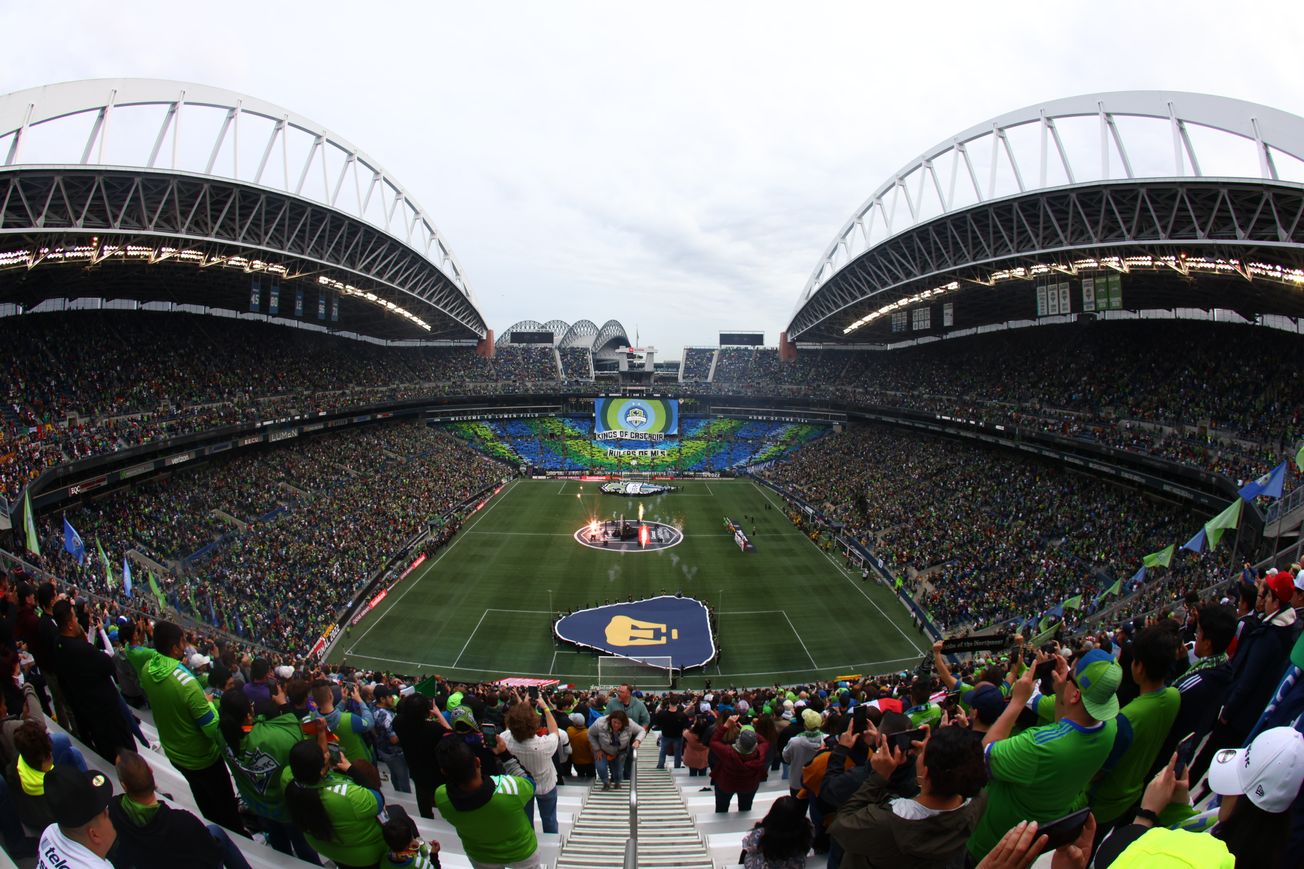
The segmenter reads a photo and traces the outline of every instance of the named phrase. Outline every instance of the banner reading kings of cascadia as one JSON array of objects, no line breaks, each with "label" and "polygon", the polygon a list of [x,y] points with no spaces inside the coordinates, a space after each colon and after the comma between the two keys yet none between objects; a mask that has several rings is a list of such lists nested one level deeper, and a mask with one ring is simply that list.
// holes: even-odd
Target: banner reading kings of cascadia
[{"label": "banner reading kings of cascadia", "polygon": [[595,438],[599,440],[618,440],[623,439],[653,441],[678,434],[678,401],[672,399],[616,398],[596,398],[595,403]]}]

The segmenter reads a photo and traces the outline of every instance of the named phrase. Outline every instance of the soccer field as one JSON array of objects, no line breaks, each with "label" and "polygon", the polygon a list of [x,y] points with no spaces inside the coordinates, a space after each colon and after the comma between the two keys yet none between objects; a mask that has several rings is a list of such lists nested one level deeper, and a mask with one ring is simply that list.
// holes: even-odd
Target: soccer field
[{"label": "soccer field", "polygon": [[[824,553],[790,523],[777,496],[750,480],[680,481],[676,492],[641,499],[602,494],[596,482],[515,480],[471,518],[448,546],[401,583],[361,622],[338,640],[328,659],[362,667],[472,681],[513,675],[553,677],[582,685],[596,684],[597,660],[592,652],[554,643],[551,627],[556,612],[680,591],[716,609],[720,662],[687,673],[681,684],[698,687],[709,678],[715,686],[789,683],[853,673],[878,673],[914,666],[929,646],[890,590],[843,568],[843,559]],[[654,552],[617,552],[583,547],[572,535],[592,517],[636,516],[641,503],[648,519],[676,525],[685,533],[680,545]],[[756,550],[742,553],[723,524],[724,515],[744,523]]]}]

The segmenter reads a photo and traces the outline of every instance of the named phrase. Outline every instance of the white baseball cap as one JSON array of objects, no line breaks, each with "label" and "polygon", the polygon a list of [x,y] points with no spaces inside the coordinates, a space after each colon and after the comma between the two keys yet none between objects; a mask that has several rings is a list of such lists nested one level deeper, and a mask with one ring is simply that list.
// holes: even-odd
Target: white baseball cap
[{"label": "white baseball cap", "polygon": [[1297,590],[1304,590],[1304,569],[1302,569],[1294,576],[1294,585]]},{"label": "white baseball cap", "polygon": [[211,664],[211,658],[197,652],[191,656],[188,661],[189,667],[193,670]]},{"label": "white baseball cap", "polygon": [[1291,727],[1276,727],[1262,732],[1247,748],[1218,750],[1209,769],[1209,786],[1216,793],[1223,796],[1244,795],[1259,808],[1268,813],[1280,813],[1289,809],[1299,793],[1304,776],[1304,736]]},{"label": "white baseball cap", "polygon": [[293,678],[294,672],[293,668],[288,665],[281,665],[275,668],[274,672],[277,677],[282,680],[289,680]]}]

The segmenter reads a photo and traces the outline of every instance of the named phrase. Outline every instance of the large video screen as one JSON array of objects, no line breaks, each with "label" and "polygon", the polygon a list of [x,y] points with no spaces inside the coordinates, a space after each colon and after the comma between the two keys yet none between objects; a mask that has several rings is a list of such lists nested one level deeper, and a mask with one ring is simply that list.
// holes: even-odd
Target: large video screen
[{"label": "large video screen", "polygon": [[678,434],[679,401],[674,399],[617,398],[596,398],[595,403],[595,438],[601,440],[658,440]]}]

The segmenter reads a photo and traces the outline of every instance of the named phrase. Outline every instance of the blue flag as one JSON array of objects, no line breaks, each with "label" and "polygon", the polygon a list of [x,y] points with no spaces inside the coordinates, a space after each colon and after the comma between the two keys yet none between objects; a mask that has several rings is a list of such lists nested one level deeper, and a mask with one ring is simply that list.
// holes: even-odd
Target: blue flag
[{"label": "blue flag", "polygon": [[123,584],[126,596],[132,598],[132,578],[129,560],[124,555],[123,572]]},{"label": "blue flag", "polygon": [[1276,499],[1281,497],[1283,490],[1285,473],[1287,468],[1287,463],[1283,462],[1270,472],[1243,486],[1238,493],[1241,498],[1246,501],[1252,501],[1260,495]]},{"label": "blue flag", "polygon": [[1133,583],[1139,583],[1144,581],[1146,577],[1148,568],[1143,565],[1133,576],[1130,581]]},{"label": "blue flag", "polygon": [[1196,534],[1181,547],[1181,549],[1191,551],[1195,553],[1199,553],[1203,550],[1205,542],[1205,531],[1203,526]]},{"label": "blue flag", "polygon": [[65,517],[63,521],[64,529],[64,548],[69,554],[73,556],[79,565],[85,563],[86,552],[83,539],[81,537]]}]

